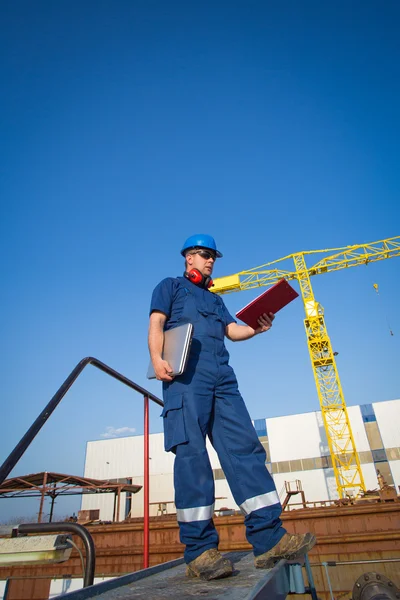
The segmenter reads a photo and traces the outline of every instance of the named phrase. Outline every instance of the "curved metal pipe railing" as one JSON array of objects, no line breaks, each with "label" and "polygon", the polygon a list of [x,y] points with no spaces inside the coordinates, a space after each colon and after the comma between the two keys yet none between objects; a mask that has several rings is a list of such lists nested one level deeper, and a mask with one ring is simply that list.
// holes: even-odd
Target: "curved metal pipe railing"
[{"label": "curved metal pipe railing", "polygon": [[72,385],[86,366],[90,364],[114,378],[135,391],[143,395],[144,399],[144,443],[145,447],[144,458],[144,568],[149,567],[149,454],[148,450],[149,446],[149,399],[162,407],[164,406],[162,400],[113,369],[104,363],[93,357],[86,357],[79,362],[58,390],[53,397],[21,439],[14,449],[0,467],[0,484],[2,484],[34,439]]},{"label": "curved metal pipe railing", "polygon": [[70,532],[80,537],[84,545],[86,557],[84,572],[84,582],[83,587],[87,587],[93,585],[95,570],[95,548],[92,536],[90,534],[86,528],[76,523],[64,522],[66,523],[39,523],[23,524],[16,526],[13,530],[21,534],[36,533],[59,533]]}]

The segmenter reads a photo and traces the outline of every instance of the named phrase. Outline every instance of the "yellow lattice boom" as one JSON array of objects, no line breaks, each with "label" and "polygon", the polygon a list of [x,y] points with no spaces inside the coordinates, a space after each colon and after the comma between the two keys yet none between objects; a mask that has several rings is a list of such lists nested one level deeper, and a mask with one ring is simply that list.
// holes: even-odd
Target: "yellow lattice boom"
[{"label": "yellow lattice boom", "polygon": [[[309,277],[329,272],[349,268],[400,256],[400,236],[369,243],[330,249],[299,252],[237,274],[215,279],[212,290],[219,294],[272,285],[281,279],[297,280],[300,286],[306,317],[304,321],[308,347],[325,429],[339,496],[356,495],[366,488],[356,449],[334,355],[325,323],[323,307],[315,300]],[[306,264],[306,256],[328,254],[309,268]],[[295,270],[284,270],[277,267],[281,262],[293,260]]]}]

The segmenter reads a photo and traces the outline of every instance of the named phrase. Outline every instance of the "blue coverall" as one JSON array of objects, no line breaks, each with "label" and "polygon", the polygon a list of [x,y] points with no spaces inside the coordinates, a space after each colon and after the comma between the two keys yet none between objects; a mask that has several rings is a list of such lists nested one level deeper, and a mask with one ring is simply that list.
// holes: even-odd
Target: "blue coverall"
[{"label": "blue coverall", "polygon": [[214,504],[214,480],[205,442],[207,435],[217,453],[235,501],[245,516],[246,536],[257,557],[277,544],[285,532],[280,521],[281,507],[273,480],[265,465],[266,453],[256,433],[241,395],[233,369],[228,365],[229,355],[224,343],[226,325],[234,321],[220,297],[182,277],[164,279],[154,290],[149,312],[160,311],[167,316],[165,330],[190,321],[195,328],[186,371],[171,382],[163,382],[164,407],[163,412],[165,450],[175,453],[174,472],[175,500],[181,541],[185,546],[185,561],[189,563],[205,551],[218,546],[218,535],[213,522]]}]

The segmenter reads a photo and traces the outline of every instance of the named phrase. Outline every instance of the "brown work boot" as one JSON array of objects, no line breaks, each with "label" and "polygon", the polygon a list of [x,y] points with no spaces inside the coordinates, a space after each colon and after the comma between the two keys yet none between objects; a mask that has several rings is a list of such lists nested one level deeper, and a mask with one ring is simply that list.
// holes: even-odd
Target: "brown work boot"
[{"label": "brown work boot", "polygon": [[254,563],[256,568],[272,568],[279,560],[283,559],[292,560],[303,556],[315,545],[316,541],[315,535],[311,533],[299,534],[294,534],[286,533],[277,544],[270,550],[256,557],[255,558]]},{"label": "brown work boot", "polygon": [[228,559],[224,558],[216,548],[212,548],[207,550],[187,565],[186,572],[186,576],[191,577],[198,577],[206,581],[227,577],[233,573],[233,568],[232,564]]}]

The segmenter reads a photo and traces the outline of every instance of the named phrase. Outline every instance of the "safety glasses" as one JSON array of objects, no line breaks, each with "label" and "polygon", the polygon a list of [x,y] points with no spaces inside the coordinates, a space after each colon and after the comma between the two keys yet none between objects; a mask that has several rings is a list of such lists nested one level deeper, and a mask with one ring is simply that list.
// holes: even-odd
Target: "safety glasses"
[{"label": "safety glasses", "polygon": [[216,255],[213,253],[206,250],[198,250],[194,252],[191,253],[194,254],[199,254],[203,259],[208,260],[212,258],[215,262],[216,258]]}]

